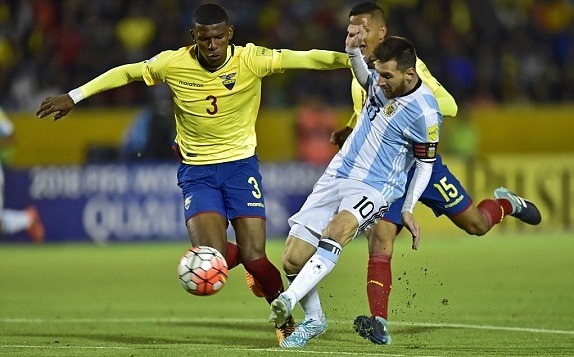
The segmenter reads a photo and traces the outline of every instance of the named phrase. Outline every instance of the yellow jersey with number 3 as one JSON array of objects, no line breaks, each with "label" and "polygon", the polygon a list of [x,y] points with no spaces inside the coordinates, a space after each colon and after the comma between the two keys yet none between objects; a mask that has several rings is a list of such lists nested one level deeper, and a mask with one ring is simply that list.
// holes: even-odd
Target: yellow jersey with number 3
[{"label": "yellow jersey with number 3", "polygon": [[202,67],[197,60],[195,45],[181,48],[178,50],[162,52],[145,63],[143,70],[143,76],[146,84],[152,85],[164,82],[171,88],[174,102],[176,127],[176,141],[182,154],[184,163],[193,164],[211,164],[238,160],[254,155],[256,143],[255,123],[260,105],[261,93],[261,81],[263,77],[281,71],[281,52],[253,45],[248,43],[245,47],[229,45],[227,60],[219,69],[211,72]]},{"label": "yellow jersey with number 3", "polygon": [[248,43],[245,47],[230,45],[227,50],[226,60],[221,67],[213,71],[209,71],[202,67],[197,58],[197,47],[193,45],[174,50],[164,51],[147,61],[123,65],[115,67],[68,93],[75,103],[98,93],[122,86],[134,81],[145,81],[149,86],[166,82],[172,91],[176,125],[176,141],[181,152],[184,163],[199,165],[228,162],[243,159],[254,155],[256,146],[255,122],[257,118],[261,96],[261,82],[263,77],[288,69],[330,70],[350,67],[350,60],[346,53],[323,50],[292,51],[288,49],[274,50]]}]

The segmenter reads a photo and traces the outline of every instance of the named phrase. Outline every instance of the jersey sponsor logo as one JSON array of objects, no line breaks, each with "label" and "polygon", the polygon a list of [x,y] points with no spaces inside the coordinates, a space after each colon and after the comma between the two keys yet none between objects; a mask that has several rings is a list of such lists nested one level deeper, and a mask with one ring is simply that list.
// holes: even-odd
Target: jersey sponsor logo
[{"label": "jersey sponsor logo", "polygon": [[183,81],[179,81],[179,84],[191,87],[203,87],[203,84],[199,83],[187,82]]},{"label": "jersey sponsor logo", "polygon": [[435,142],[439,140],[439,131],[438,124],[436,124],[432,126],[427,128],[427,130],[428,140],[431,141]]},{"label": "jersey sponsor logo", "polygon": [[228,74],[220,75],[219,78],[222,79],[222,83],[227,89],[231,90],[234,86],[236,82],[236,80],[234,77],[236,76],[236,72]]},{"label": "jersey sponsor logo", "polygon": [[258,46],[256,52],[256,56],[272,56],[272,50],[269,49],[264,47]]},{"label": "jersey sponsor logo", "polygon": [[464,195],[460,195],[457,199],[450,203],[445,205],[444,207],[446,208],[450,208],[454,206],[455,206],[462,201],[465,197]]},{"label": "jersey sponsor logo", "polygon": [[392,116],[396,111],[398,106],[397,105],[396,101],[393,100],[386,103],[383,109],[384,115],[388,117]]}]

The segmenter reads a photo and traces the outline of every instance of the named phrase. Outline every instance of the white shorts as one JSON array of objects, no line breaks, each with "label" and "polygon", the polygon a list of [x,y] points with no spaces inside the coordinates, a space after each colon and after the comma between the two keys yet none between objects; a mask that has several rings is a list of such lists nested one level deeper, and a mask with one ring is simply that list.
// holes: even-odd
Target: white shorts
[{"label": "white shorts", "polygon": [[358,228],[356,234],[364,230],[378,220],[388,209],[388,203],[380,192],[367,184],[356,180],[339,178],[324,173],[315,185],[312,192],[298,212],[288,219],[291,229],[289,234],[310,243],[316,247],[323,231],[331,220],[339,211],[346,210],[353,214],[358,222]]}]

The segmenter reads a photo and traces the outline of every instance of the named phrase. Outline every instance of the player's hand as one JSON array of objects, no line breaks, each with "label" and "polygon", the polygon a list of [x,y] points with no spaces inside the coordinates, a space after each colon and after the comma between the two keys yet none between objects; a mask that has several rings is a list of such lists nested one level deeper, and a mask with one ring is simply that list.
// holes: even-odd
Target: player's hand
[{"label": "player's hand", "polygon": [[414,218],[413,214],[406,211],[401,213],[402,222],[404,226],[408,229],[412,236],[412,249],[417,250],[419,245],[420,237],[420,227]]},{"label": "player's hand", "polygon": [[66,115],[74,108],[75,104],[72,98],[67,94],[63,94],[53,97],[48,97],[43,100],[36,114],[39,118],[43,118],[53,113],[56,113],[53,118],[54,121],[58,120]]},{"label": "player's hand", "polygon": [[341,148],[353,129],[347,126],[343,128],[338,130],[331,133],[330,139],[330,143],[334,145],[338,145],[340,149]]},{"label": "player's hand", "polygon": [[358,48],[363,42],[366,36],[366,31],[363,25],[359,25],[349,24],[347,30],[348,34],[345,42],[346,48]]}]

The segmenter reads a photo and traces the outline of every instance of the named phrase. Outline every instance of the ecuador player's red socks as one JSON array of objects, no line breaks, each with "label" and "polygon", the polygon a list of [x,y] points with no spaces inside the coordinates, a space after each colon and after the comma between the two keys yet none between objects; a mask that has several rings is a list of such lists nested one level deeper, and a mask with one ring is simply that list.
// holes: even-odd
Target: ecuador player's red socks
[{"label": "ecuador player's red socks", "polygon": [[485,199],[478,204],[477,208],[480,212],[486,216],[489,225],[489,229],[496,224],[500,223],[505,216],[511,214],[512,210],[512,207],[509,201],[505,199]]},{"label": "ecuador player's red socks", "polygon": [[496,201],[502,209],[503,211],[504,216],[511,215],[513,210],[511,202],[506,199],[496,199]]},{"label": "ecuador player's red socks", "polygon": [[367,279],[367,294],[371,315],[383,317],[386,320],[388,316],[388,306],[389,298],[392,287],[391,256],[383,253],[371,253],[369,257]]},{"label": "ecuador player's red socks", "polygon": [[254,278],[257,282],[265,296],[265,299],[270,303],[278,297],[280,293],[284,291],[281,275],[278,269],[270,262],[266,256],[249,262],[243,262],[244,267]]},{"label": "ecuador player's red socks", "polygon": [[237,245],[233,243],[229,242],[227,242],[225,257],[227,264],[229,270],[230,270],[240,264],[239,249]]}]

